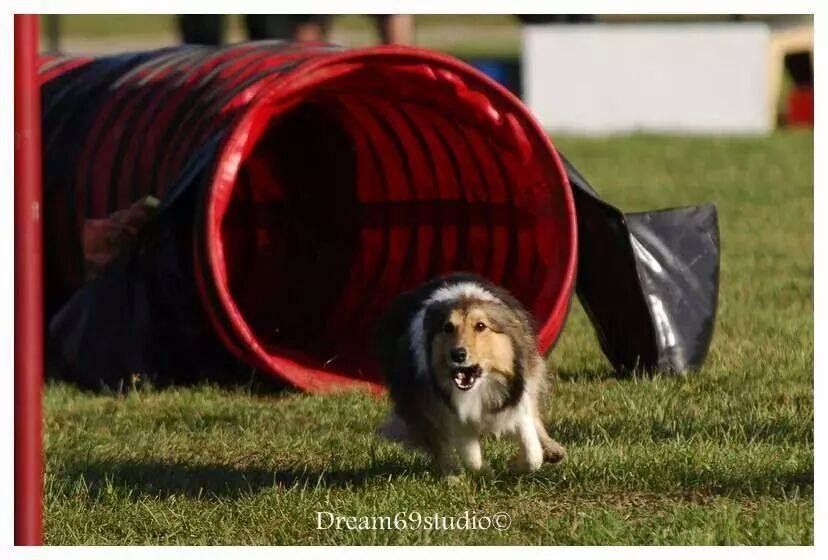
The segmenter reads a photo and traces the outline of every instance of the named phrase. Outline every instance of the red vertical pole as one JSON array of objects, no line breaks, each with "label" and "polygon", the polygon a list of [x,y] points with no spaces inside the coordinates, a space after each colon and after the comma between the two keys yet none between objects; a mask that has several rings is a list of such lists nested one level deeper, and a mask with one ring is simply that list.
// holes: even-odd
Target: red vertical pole
[{"label": "red vertical pole", "polygon": [[37,75],[38,38],[38,15],[14,15],[14,124],[15,133],[14,164],[14,281],[15,297],[14,312],[15,330],[14,367],[15,371],[14,450],[15,504],[14,539],[16,545],[42,545],[42,453],[41,432],[42,422],[41,399],[43,376],[43,318],[41,140],[40,93]]}]

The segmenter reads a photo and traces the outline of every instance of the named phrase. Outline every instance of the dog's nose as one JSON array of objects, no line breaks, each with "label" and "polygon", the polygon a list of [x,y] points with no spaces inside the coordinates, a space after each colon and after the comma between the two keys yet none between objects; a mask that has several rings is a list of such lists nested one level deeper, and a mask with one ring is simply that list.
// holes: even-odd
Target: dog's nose
[{"label": "dog's nose", "polygon": [[462,347],[458,347],[451,350],[450,354],[451,360],[458,364],[461,364],[465,362],[468,354],[466,349]]}]

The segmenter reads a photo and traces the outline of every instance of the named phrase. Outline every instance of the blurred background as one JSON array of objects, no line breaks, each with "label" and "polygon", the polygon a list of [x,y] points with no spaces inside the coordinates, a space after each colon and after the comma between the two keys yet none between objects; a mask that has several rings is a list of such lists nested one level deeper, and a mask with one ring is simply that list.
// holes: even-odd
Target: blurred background
[{"label": "blurred background", "polygon": [[167,14],[109,15],[45,15],[42,25],[42,50],[72,54],[101,54],[157,48],[182,42],[216,44],[268,38],[327,41],[350,47],[362,47],[380,43],[403,43],[442,51],[467,61],[524,99],[548,130],[572,133],[597,134],[635,132],[767,133],[779,126],[813,126],[813,16],[801,15],[462,15],[369,16],[365,15],[199,15],[179,16]]}]

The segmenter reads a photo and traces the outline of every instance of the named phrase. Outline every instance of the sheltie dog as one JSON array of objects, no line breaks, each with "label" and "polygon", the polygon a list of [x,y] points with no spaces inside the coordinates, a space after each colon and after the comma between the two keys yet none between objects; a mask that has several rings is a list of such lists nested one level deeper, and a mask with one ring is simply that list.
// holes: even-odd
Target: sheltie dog
[{"label": "sheltie dog", "polygon": [[513,436],[520,446],[512,466],[523,473],[540,469],[543,462],[558,463],[566,457],[566,450],[548,435],[541,419],[549,385],[545,363],[537,349],[535,334],[530,316],[518,301],[506,291],[475,275],[459,273],[435,279],[397,297],[379,322],[376,334],[377,355],[393,402],[393,411],[379,431],[384,436],[429,453],[442,475],[457,473],[456,454],[466,469],[473,471],[488,470],[481,451],[481,438],[487,434]]}]

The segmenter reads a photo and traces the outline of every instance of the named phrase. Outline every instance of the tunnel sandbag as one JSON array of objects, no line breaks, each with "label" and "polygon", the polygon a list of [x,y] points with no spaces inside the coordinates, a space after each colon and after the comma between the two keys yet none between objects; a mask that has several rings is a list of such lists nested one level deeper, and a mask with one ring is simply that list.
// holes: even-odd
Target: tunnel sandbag
[{"label": "tunnel sandbag", "polygon": [[[481,73],[450,57],[421,49],[388,47],[348,50],[328,45],[257,42],[222,48],[187,46],[92,59],[47,58],[42,63],[47,293],[50,355],[66,374],[90,386],[117,386],[138,373],[164,382],[234,360],[237,364],[265,372],[299,389],[321,391],[357,385],[376,389],[380,381],[369,343],[376,319],[395,295],[437,275],[457,271],[473,271],[510,290],[533,314],[539,325],[539,348],[545,351],[555,342],[566,316],[575,279],[577,230],[574,203],[564,168],[549,139],[518,99]],[[84,231],[117,223],[110,218],[148,197],[161,201],[151,220],[93,279],[86,269]]]}]

